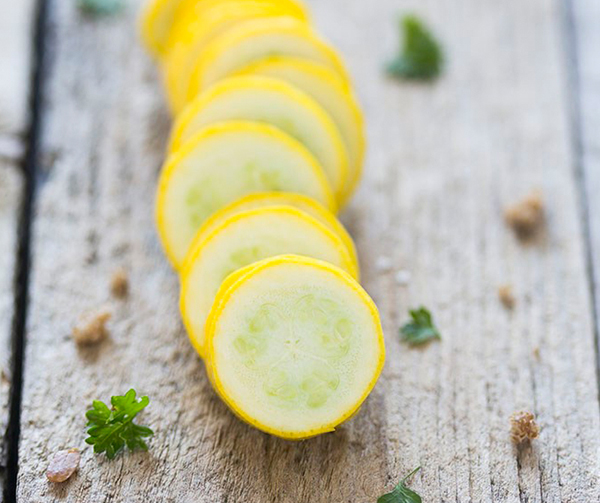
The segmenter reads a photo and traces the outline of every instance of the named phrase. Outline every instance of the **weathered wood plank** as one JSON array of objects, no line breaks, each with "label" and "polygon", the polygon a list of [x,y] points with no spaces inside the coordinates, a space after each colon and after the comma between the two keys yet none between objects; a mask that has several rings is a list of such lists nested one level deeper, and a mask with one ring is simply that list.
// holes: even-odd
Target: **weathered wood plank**
[{"label": "weathered wood plank", "polygon": [[600,4],[591,0],[572,0],[574,49],[576,50],[575,64],[577,95],[576,106],[578,106],[576,113],[579,152],[586,198],[585,207],[589,224],[590,257],[592,262],[592,283],[595,290],[597,325],[600,326],[600,197],[600,134],[600,60],[597,55],[600,44]]},{"label": "weathered wood plank", "polygon": [[25,145],[23,138],[27,128],[29,119],[29,96],[35,0],[24,0],[16,2],[4,2],[1,7],[0,24],[0,221],[0,500],[4,491],[5,476],[7,465],[7,428],[9,421],[10,394],[12,381],[13,361],[11,352],[12,326],[14,319],[15,294],[14,287],[18,242],[18,221],[23,195],[22,176],[19,165],[23,156]]},{"label": "weathered wood plank", "polygon": [[[413,482],[426,501],[508,501],[578,502],[599,500],[599,419],[591,309],[569,138],[559,3],[555,0],[457,1],[314,1],[315,20],[346,56],[366,110],[370,148],[362,189],[345,216],[359,245],[365,285],[381,307],[387,336],[388,359],[382,379],[360,413],[336,433],[299,443],[285,442],[259,433],[237,421],[215,397],[177,319],[177,281],[161,255],[153,226],[153,195],[168,123],[158,91],[157,75],[136,44],[132,12],[119,19],[94,22],[79,16],[72,2],[52,2],[50,19],[54,57],[47,92],[42,151],[53,162],[43,166],[34,229],[34,257],[23,404],[18,496],[20,502],[93,501],[271,502],[372,501],[407,471],[420,463],[424,470]],[[84,445],[84,410],[91,399],[125,391],[131,385],[153,399],[144,419],[158,431],[149,452],[123,456],[111,463],[85,449],[79,475],[61,487],[50,487],[42,475],[49,457],[57,449]],[[398,8],[415,10],[428,19],[445,44],[449,65],[443,80],[431,86],[399,84],[384,79],[380,68],[397,43],[394,19]],[[542,189],[547,202],[548,231],[540,242],[523,247],[503,225],[502,208],[536,186]],[[97,350],[77,351],[68,335],[79,314],[109,301],[113,307],[112,338]],[[433,309],[444,340],[421,350],[410,350],[398,342],[397,327],[405,320],[407,307],[422,303]],[[537,413],[543,432],[530,448],[514,449],[508,437],[508,415],[523,407]],[[122,265],[131,273],[131,296],[126,302],[109,300],[108,283],[111,272]],[[497,302],[497,286],[512,283],[518,304],[510,313]],[[394,280],[400,268],[412,274],[408,286]]]},{"label": "weathered wood plank", "polygon": [[[362,224],[356,231],[364,265],[372,264],[373,243],[381,243],[379,253],[391,256],[395,266],[410,269],[414,278],[407,289],[397,288],[389,274],[378,274],[375,293],[388,321],[388,338],[405,317],[405,307],[423,302],[437,312],[446,337],[442,344],[422,352],[400,352],[401,346],[392,343],[383,386],[388,420],[394,434],[387,433],[388,473],[391,478],[417,464],[424,464],[421,486],[425,501],[580,501],[597,499],[598,406],[595,383],[592,332],[570,151],[561,32],[560,3],[549,1],[527,2],[461,2],[445,5],[438,2],[412,2],[404,6],[425,13],[445,42],[450,65],[444,80],[434,87],[384,85],[373,78],[395,41],[373,28],[369,40],[346,36],[365,26],[383,25],[394,10],[361,12],[352,24],[337,24],[336,42],[352,55],[371,126],[371,161],[363,188],[364,204],[356,214]],[[537,246],[521,247],[502,223],[502,208],[536,186],[543,190],[548,206],[549,235]],[[533,449],[516,455],[506,437],[506,418],[514,409],[532,409],[539,415],[544,433]],[[497,301],[496,287],[504,282],[512,284],[519,303],[513,313],[506,313]],[[541,354],[539,362],[532,354],[536,348]]]},{"label": "weathered wood plank", "polygon": [[14,285],[16,268],[18,243],[18,228],[19,212],[22,204],[23,188],[21,173],[16,165],[0,158],[0,501],[4,485],[4,480],[7,464],[7,440],[6,435],[9,417],[10,394],[12,379],[12,360],[11,356],[12,326],[14,319],[14,304],[15,298]]},{"label": "weathered wood plank", "polygon": [[[0,67],[2,74],[0,81],[0,139],[7,135],[22,135],[26,130],[29,117],[29,106],[28,101],[31,76],[33,25],[35,5],[35,0],[20,0],[16,2],[7,1],[2,3],[2,14],[0,18]],[[2,150],[0,141],[0,155]]]}]

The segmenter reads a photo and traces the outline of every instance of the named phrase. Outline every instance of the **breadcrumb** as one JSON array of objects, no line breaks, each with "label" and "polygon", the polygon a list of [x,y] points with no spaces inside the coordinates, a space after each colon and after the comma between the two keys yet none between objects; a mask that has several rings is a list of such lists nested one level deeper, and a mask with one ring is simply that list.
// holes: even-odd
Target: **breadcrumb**
[{"label": "breadcrumb", "polygon": [[111,278],[110,287],[111,294],[115,297],[122,299],[128,296],[129,290],[129,282],[127,272],[122,267],[114,272]]},{"label": "breadcrumb", "polygon": [[395,280],[397,284],[401,286],[405,286],[409,284],[411,279],[411,275],[410,271],[406,270],[398,270],[396,274],[395,275]]},{"label": "breadcrumb", "polygon": [[544,205],[542,197],[540,193],[536,191],[529,194],[519,202],[507,207],[505,211],[505,219],[507,223],[514,231],[519,239],[527,239],[532,237],[540,231],[544,221]]},{"label": "breadcrumb", "polygon": [[393,264],[392,259],[386,256],[381,256],[376,259],[376,268],[380,271],[388,271],[393,268]]},{"label": "breadcrumb", "polygon": [[107,337],[108,333],[106,326],[106,324],[111,317],[111,313],[107,310],[103,310],[84,318],[81,323],[73,328],[72,335],[76,343],[80,345],[90,345],[99,343]]},{"label": "breadcrumb", "polygon": [[513,309],[515,305],[515,298],[512,292],[512,287],[509,285],[503,285],[498,288],[498,295],[501,302],[505,308],[509,309]]},{"label": "breadcrumb", "polygon": [[519,444],[528,441],[530,441],[538,437],[540,429],[535,420],[535,416],[531,413],[526,411],[520,411],[512,414],[510,418],[511,428],[511,437],[514,443]]},{"label": "breadcrumb", "polygon": [[70,449],[58,451],[53,457],[47,469],[46,473],[47,479],[51,482],[63,482],[72,476],[72,475],[78,468],[81,456],[79,450],[73,448]]}]

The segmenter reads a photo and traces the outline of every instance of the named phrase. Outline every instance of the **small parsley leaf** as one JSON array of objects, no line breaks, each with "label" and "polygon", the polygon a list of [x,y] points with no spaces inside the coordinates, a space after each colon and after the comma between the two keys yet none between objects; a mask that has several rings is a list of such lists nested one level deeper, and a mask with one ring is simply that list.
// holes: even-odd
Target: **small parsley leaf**
[{"label": "small parsley leaf", "polygon": [[440,74],[443,62],[443,56],[439,44],[430,32],[416,16],[408,15],[401,18],[400,27],[403,37],[403,42],[400,54],[388,64],[386,69],[388,74],[394,77],[406,79],[432,80]]},{"label": "small parsley leaf", "polygon": [[403,478],[397,485],[392,492],[385,494],[378,498],[377,503],[421,503],[422,501],[421,497],[417,493],[406,487],[405,482],[416,473],[421,467],[419,466]]},{"label": "small parsley leaf", "polygon": [[91,15],[99,15],[104,16],[116,14],[124,8],[124,0],[77,0],[79,9],[85,13]]},{"label": "small parsley leaf", "polygon": [[404,341],[412,345],[420,345],[428,342],[433,339],[440,339],[441,336],[437,328],[434,324],[431,314],[425,307],[421,306],[420,308],[409,311],[412,321],[407,323],[401,327],[400,331]]},{"label": "small parsley leaf", "polygon": [[123,396],[111,396],[111,408],[101,401],[94,400],[91,409],[86,412],[87,424],[89,437],[85,440],[88,444],[93,445],[95,454],[105,452],[108,458],[112,459],[126,446],[132,451],[136,449],[149,450],[143,438],[152,436],[154,432],[150,428],[132,423],[135,416],[149,404],[149,399],[146,395],[137,400],[135,390],[131,389]]}]

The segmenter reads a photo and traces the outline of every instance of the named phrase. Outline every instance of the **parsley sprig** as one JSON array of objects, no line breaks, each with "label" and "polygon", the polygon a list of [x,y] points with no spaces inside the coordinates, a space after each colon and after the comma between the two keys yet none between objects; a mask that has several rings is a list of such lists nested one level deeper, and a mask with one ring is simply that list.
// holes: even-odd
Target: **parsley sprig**
[{"label": "parsley sprig", "polygon": [[86,443],[93,445],[95,454],[105,452],[108,458],[112,459],[126,446],[132,451],[138,448],[148,451],[148,447],[143,438],[152,436],[154,432],[149,427],[133,424],[133,418],[150,403],[147,395],[137,399],[135,390],[131,389],[123,396],[111,396],[111,409],[104,402],[94,399],[91,409],[86,412],[88,437]]},{"label": "parsley sprig", "polygon": [[396,486],[392,492],[385,494],[378,498],[377,503],[421,503],[422,501],[420,495],[405,486],[408,479],[412,477],[421,467],[419,466],[403,478]]},{"label": "parsley sprig", "polygon": [[116,14],[124,8],[125,0],[78,0],[78,6],[81,11],[89,15],[96,16],[107,16]]},{"label": "parsley sprig", "polygon": [[441,337],[439,331],[435,325],[431,313],[424,307],[422,305],[419,309],[409,310],[412,320],[401,327],[400,331],[405,342],[412,345],[420,345],[428,342],[434,339],[440,339]]},{"label": "parsley sprig", "polygon": [[406,481],[422,468],[419,466],[416,468],[400,481],[393,491],[377,498],[377,503],[421,503],[421,497],[415,492],[406,487]]},{"label": "parsley sprig", "polygon": [[403,36],[402,47],[396,58],[389,62],[386,69],[390,76],[406,79],[432,80],[440,74],[443,63],[443,55],[440,46],[431,33],[418,18],[412,15],[406,15],[400,21],[400,29]]}]

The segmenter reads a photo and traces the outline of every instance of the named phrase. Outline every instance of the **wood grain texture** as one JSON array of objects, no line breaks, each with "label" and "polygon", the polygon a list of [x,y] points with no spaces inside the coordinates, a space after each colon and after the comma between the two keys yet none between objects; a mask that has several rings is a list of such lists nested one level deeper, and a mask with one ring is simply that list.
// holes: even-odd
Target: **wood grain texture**
[{"label": "wood grain texture", "polygon": [[[600,44],[600,4],[591,0],[572,0],[574,49],[575,53],[576,90],[576,121],[578,121],[578,152],[585,190],[585,200],[589,229],[590,256],[592,264],[591,278],[596,300],[596,325],[600,327],[600,197],[600,123],[600,59],[598,55]],[[598,349],[600,355],[600,345]]]},{"label": "wood grain texture", "polygon": [[9,410],[10,392],[12,380],[12,361],[11,354],[12,330],[15,296],[14,287],[18,242],[18,224],[23,192],[23,186],[21,174],[18,167],[8,161],[0,159],[0,492],[5,484],[3,479],[7,463],[7,457],[6,432],[9,421]]},{"label": "wood grain texture", "polygon": [[[133,9],[120,18],[93,21],[80,16],[71,2],[53,1],[50,6],[51,62],[46,88],[42,150],[46,159],[38,189],[20,447],[19,502],[72,502],[368,502],[390,489],[401,475],[420,464],[423,468],[412,484],[427,502],[591,502],[599,499],[600,424],[591,307],[568,126],[565,63],[562,56],[561,10],[557,0],[376,1],[345,0],[311,1],[318,26],[345,55],[366,113],[370,145],[364,182],[344,218],[357,241],[365,285],[380,307],[387,339],[388,360],[381,380],[359,414],[335,433],[298,443],[271,438],[237,421],[216,398],[177,318],[177,280],[159,249],[152,216],[155,186],[168,126],[155,71],[136,43]],[[43,475],[48,459],[58,449],[84,446],[84,412],[89,401],[125,391],[131,386],[152,398],[143,419],[157,431],[149,452],[123,456],[111,462],[85,449],[78,475],[62,486],[49,486]],[[443,78],[433,85],[400,84],[384,78],[381,64],[395,51],[398,10],[414,10],[428,20],[445,45],[449,65]],[[534,188],[542,189],[547,205],[547,231],[537,242],[523,246],[503,224],[502,209]],[[432,309],[444,340],[417,351],[401,344],[396,333],[409,308],[423,303]],[[97,349],[77,350],[69,334],[79,314],[108,302],[113,312],[110,340]],[[543,432],[531,447],[513,448],[509,438],[509,414],[522,408],[536,413]],[[111,273],[120,266],[130,271],[131,295],[126,301],[111,300],[107,289]],[[518,302],[508,313],[497,300],[497,286],[510,282]],[[409,284],[395,280],[398,271],[410,271]]]}]

